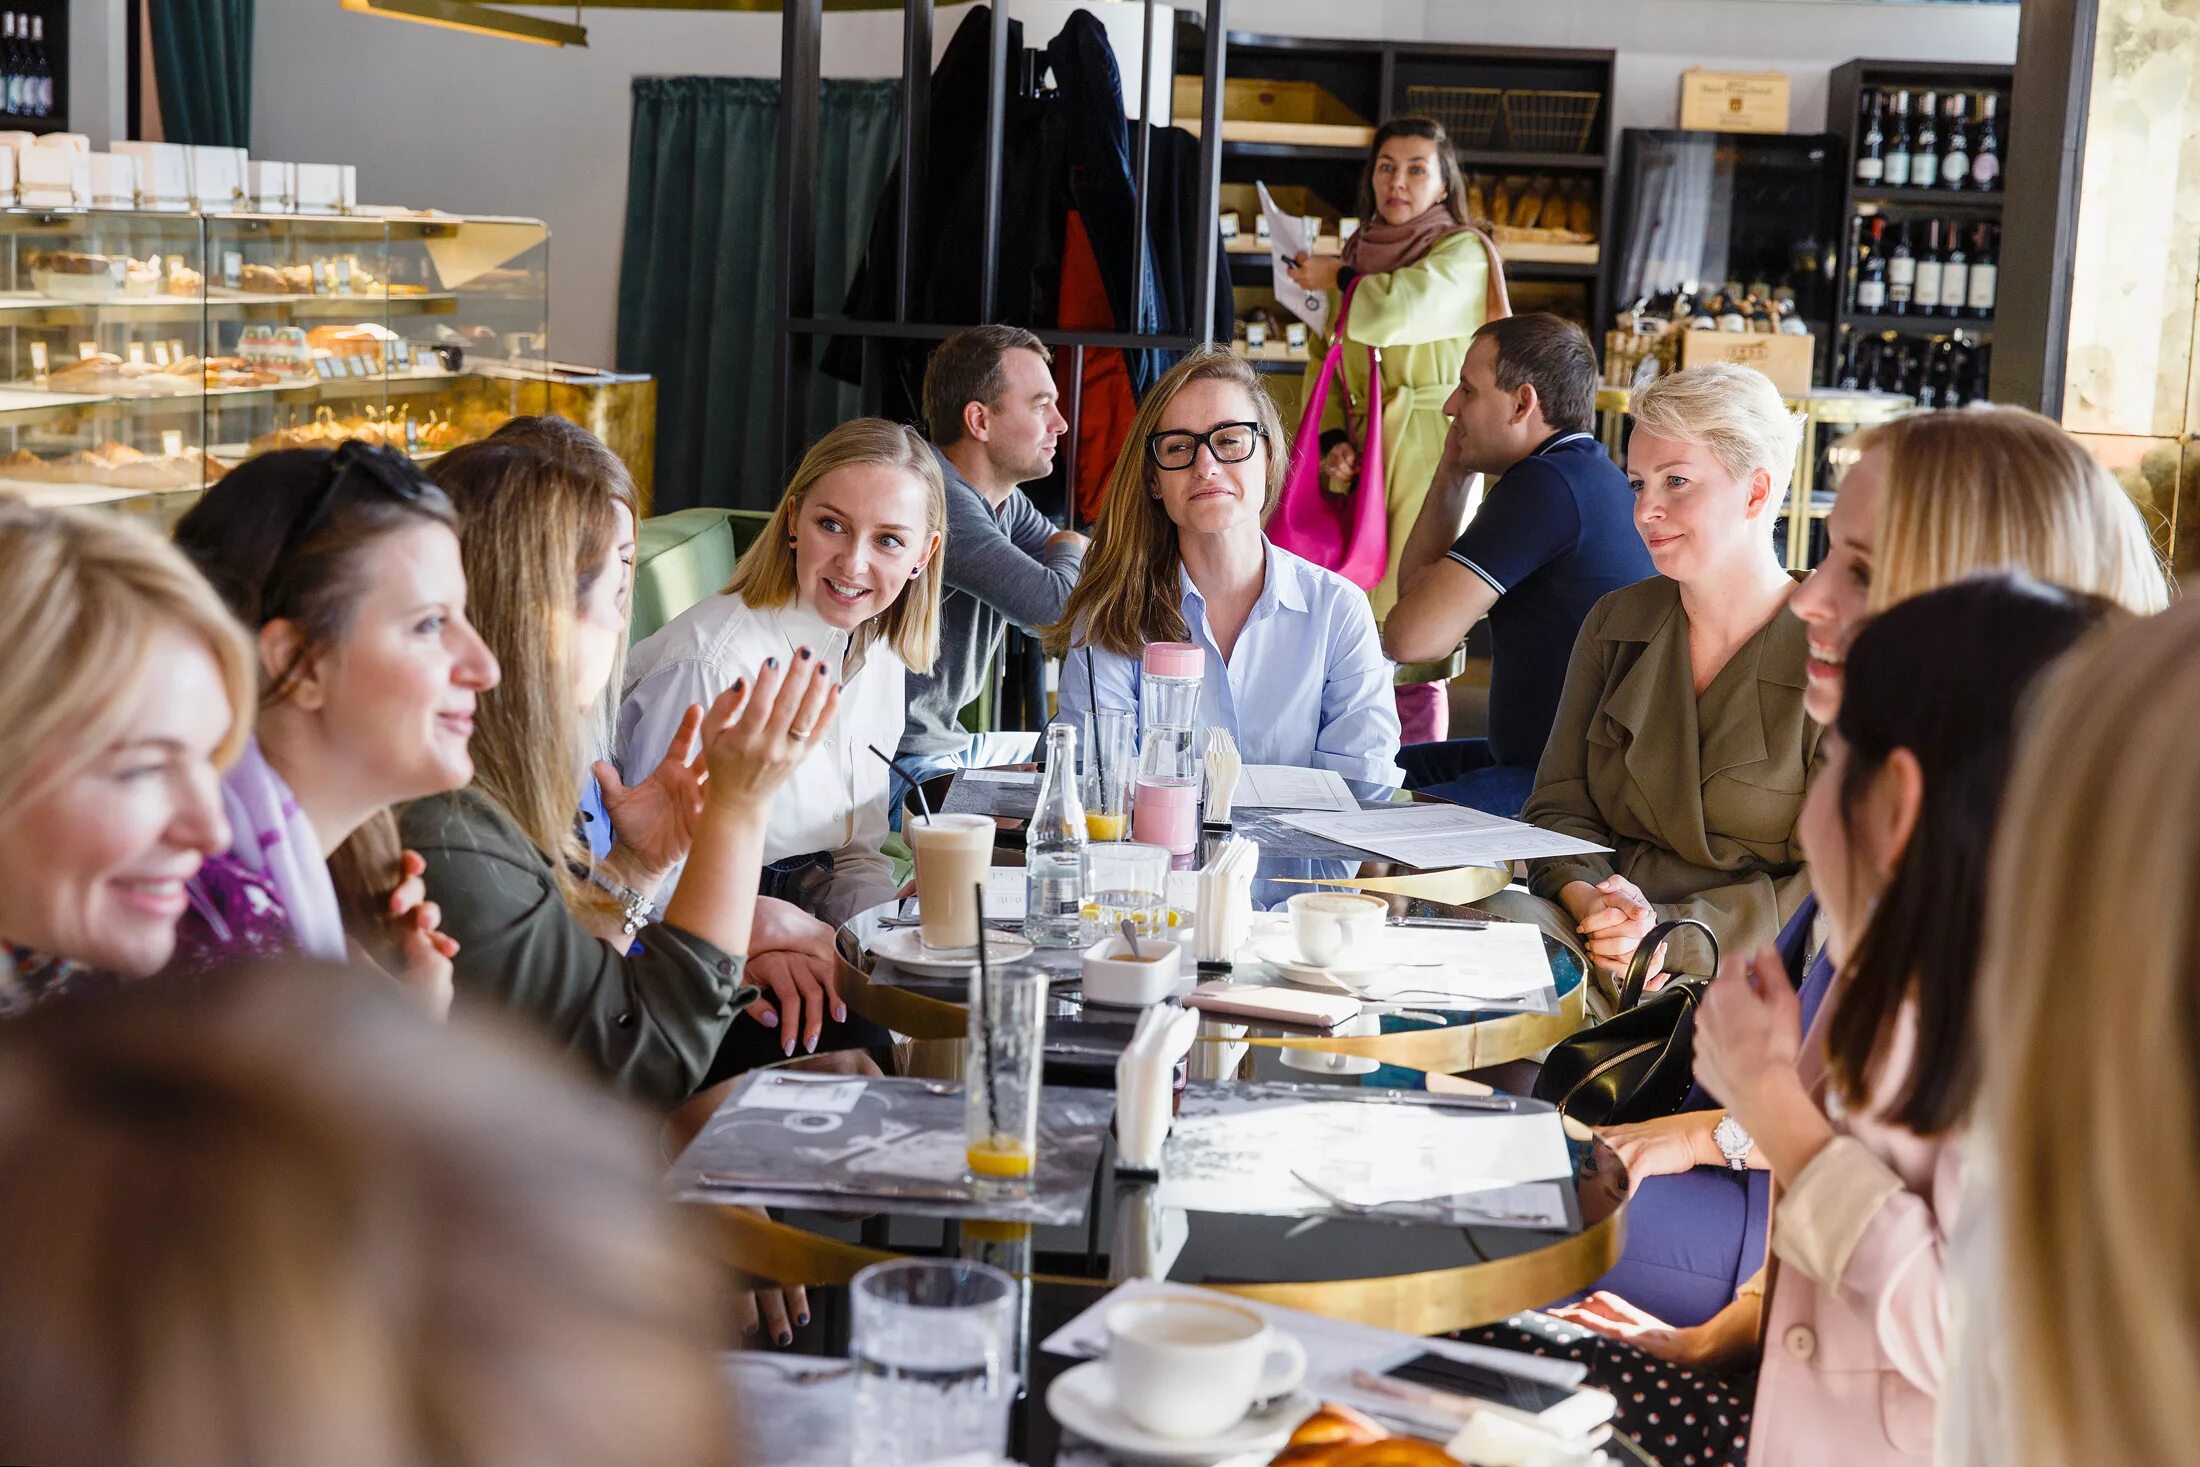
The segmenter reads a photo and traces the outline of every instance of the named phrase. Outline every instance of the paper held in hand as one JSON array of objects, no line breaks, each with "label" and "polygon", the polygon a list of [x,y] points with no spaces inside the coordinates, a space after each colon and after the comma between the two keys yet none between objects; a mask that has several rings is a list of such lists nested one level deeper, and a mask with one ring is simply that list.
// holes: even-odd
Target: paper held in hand
[{"label": "paper held in hand", "polygon": [[1497,865],[1519,860],[1603,852],[1609,848],[1458,805],[1446,803],[1419,803],[1351,813],[1313,813],[1282,816],[1283,822],[1302,831],[1424,870],[1469,865]]},{"label": "paper held in hand", "polygon": [[1268,220],[1275,293],[1277,300],[1307,324],[1314,336],[1326,338],[1328,326],[1329,298],[1326,292],[1308,290],[1294,283],[1285,271],[1285,261],[1311,254],[1316,242],[1306,237],[1304,219],[1282,211],[1263,183],[1256,182],[1256,187],[1263,212]]}]

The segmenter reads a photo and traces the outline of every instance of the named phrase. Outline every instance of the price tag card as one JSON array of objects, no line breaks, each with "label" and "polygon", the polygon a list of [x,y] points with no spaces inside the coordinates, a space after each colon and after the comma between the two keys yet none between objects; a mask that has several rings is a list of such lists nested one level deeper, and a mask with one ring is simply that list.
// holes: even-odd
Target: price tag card
[{"label": "price tag card", "polygon": [[317,375],[323,380],[331,380],[341,375],[343,369],[339,360],[332,356],[323,355],[313,358],[313,365]]},{"label": "price tag card", "polygon": [[191,355],[186,349],[182,338],[170,338],[168,345],[174,361],[181,362]]},{"label": "price tag card", "polygon": [[80,360],[88,361],[98,355],[98,350],[95,342],[88,340],[82,340],[77,345]]},{"label": "price tag card", "polygon": [[33,341],[29,348],[29,356],[34,376],[45,376],[49,370],[49,356],[46,344],[41,341]]},{"label": "price tag card", "polygon": [[145,365],[147,360],[145,344],[136,340],[128,344],[127,359],[132,365]]},{"label": "price tag card", "polygon": [[173,359],[167,342],[155,342],[152,347],[152,357],[155,365],[164,367],[170,364]]},{"label": "price tag card", "polygon": [[374,364],[368,356],[362,353],[353,353],[344,358],[350,376],[363,378],[375,375]]},{"label": "price tag card", "polygon": [[181,430],[170,429],[162,431],[161,438],[163,453],[166,457],[173,458],[181,456],[183,452],[183,434]]},{"label": "price tag card", "polygon": [[224,251],[222,257],[222,273],[223,283],[230,288],[238,288],[241,283],[241,277],[244,261],[242,251],[232,249]]}]

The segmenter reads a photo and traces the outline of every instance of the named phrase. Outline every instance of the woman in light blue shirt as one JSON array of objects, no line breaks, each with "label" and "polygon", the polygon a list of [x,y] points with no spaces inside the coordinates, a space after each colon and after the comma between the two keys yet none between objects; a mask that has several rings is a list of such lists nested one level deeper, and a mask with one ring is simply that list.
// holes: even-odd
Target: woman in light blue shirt
[{"label": "woman in light blue shirt", "polygon": [[1091,549],[1061,621],[1049,631],[1049,649],[1065,658],[1059,702],[1060,717],[1075,720],[1092,708],[1138,709],[1142,649],[1149,642],[1189,642],[1207,652],[1200,721],[1231,730],[1245,762],[1331,769],[1350,779],[1398,786],[1399,727],[1391,676],[1366,594],[1342,577],[1272,545],[1261,528],[1283,485],[1286,452],[1278,411],[1251,368],[1222,348],[1206,348],[1188,355],[1146,394],[1115,467]]}]

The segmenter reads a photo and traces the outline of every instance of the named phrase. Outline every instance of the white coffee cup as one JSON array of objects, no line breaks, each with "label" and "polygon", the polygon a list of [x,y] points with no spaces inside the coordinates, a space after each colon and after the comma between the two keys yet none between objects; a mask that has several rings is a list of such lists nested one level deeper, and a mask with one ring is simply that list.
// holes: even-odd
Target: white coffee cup
[{"label": "white coffee cup", "polygon": [[1383,929],[1388,905],[1378,897],[1352,892],[1311,892],[1294,895],[1287,903],[1293,934],[1302,959],[1317,967],[1327,967],[1350,950],[1367,951]]},{"label": "white coffee cup", "polygon": [[1305,1378],[1305,1349],[1294,1337],[1274,1329],[1252,1310],[1222,1299],[1152,1298],[1125,1302],[1107,1311],[1106,1325],[1109,1336],[1108,1370],[1118,1409],[1152,1435],[1175,1440],[1212,1439],[1242,1420],[1257,1402],[1287,1394]]}]

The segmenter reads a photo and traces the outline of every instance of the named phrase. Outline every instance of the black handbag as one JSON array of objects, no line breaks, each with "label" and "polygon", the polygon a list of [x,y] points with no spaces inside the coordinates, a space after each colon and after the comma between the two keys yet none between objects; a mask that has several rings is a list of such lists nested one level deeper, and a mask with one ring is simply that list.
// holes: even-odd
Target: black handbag
[{"label": "black handbag", "polygon": [[1657,992],[1644,996],[1650,964],[1660,944],[1678,928],[1695,928],[1711,945],[1713,976],[1718,965],[1717,936],[1700,920],[1684,918],[1657,924],[1646,933],[1633,954],[1616,1014],[1605,1022],[1577,1032],[1550,1050],[1534,1088],[1534,1097],[1556,1105],[1566,1115],[1592,1127],[1639,1122],[1678,1113],[1693,1084],[1693,1027],[1697,1006],[1712,977],[1675,974]]}]

